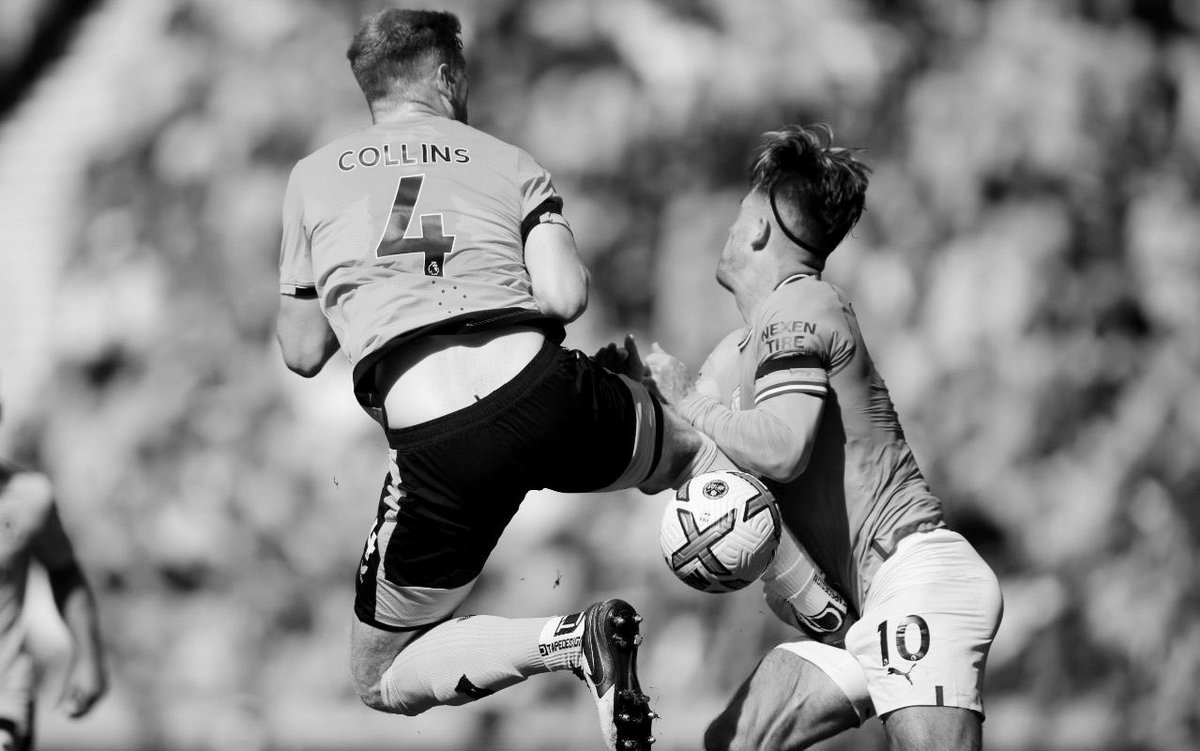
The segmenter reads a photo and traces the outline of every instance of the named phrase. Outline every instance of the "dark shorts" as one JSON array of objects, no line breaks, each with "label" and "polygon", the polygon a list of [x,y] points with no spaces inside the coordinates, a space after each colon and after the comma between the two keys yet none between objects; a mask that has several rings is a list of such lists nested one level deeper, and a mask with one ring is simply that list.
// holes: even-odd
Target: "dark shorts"
[{"label": "dark shorts", "polygon": [[662,409],[641,385],[604,369],[582,354],[548,342],[533,360],[508,383],[464,410],[409,428],[386,431],[393,463],[381,493],[376,522],[367,541],[358,572],[355,611],[361,622],[391,631],[419,628],[446,618],[464,597],[528,491],[545,488],[563,492],[586,492],[636,486],[653,472],[661,452]]}]

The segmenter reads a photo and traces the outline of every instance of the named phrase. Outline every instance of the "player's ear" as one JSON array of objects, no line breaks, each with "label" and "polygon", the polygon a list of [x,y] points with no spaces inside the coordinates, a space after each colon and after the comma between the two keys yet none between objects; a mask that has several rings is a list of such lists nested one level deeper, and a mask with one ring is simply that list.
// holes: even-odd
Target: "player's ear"
[{"label": "player's ear", "polygon": [[771,230],[770,223],[762,216],[756,216],[753,220],[749,239],[751,248],[756,251],[761,250],[765,247],[770,238]]},{"label": "player's ear", "polygon": [[440,94],[452,100],[458,83],[455,71],[447,63],[440,63],[435,72],[435,80],[436,86]]}]

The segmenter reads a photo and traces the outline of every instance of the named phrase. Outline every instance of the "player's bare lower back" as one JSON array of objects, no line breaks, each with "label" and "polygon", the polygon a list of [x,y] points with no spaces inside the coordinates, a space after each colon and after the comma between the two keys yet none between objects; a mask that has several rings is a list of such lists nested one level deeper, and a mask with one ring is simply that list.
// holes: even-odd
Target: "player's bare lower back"
[{"label": "player's bare lower back", "polygon": [[530,362],[542,347],[546,337],[540,330],[529,326],[513,326],[484,332],[462,335],[432,335],[421,338],[387,356],[377,367],[377,387],[384,395],[389,429],[408,427],[441,417],[466,407],[508,382]]}]

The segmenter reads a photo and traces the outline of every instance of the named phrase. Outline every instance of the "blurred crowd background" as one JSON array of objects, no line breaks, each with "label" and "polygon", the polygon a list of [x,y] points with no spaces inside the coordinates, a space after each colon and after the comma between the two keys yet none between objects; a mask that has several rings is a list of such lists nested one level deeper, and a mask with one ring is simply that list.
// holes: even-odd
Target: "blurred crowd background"
[{"label": "blurred crowd background", "polygon": [[[472,83],[471,123],[528,150],[553,173],[594,280],[591,307],[566,342],[588,352],[627,332],[662,343],[695,366],[740,319],[711,274],[761,133],[785,122],[830,122],[839,144],[860,147],[874,172],[864,221],[831,260],[825,276],[848,290],[916,453],[950,517],[1002,576],[1007,609],[988,670],[986,735],[990,749],[1182,749],[1200,746],[1200,153],[1200,5],[1190,0],[448,0],[462,20]],[[0,4],[0,384],[5,402],[3,453],[49,472],[100,602],[114,689],[90,718],[72,724],[44,706],[38,725],[42,749],[156,751],[596,749],[599,737],[584,686],[568,675],[539,678],[483,701],[410,719],[371,714],[353,695],[346,662],[353,574],[387,464],[382,434],[356,407],[342,360],[310,382],[286,372],[273,337],[281,197],[291,164],[328,140],[369,123],[343,54],[359,18],[381,4],[344,0],[7,0]],[[696,749],[704,728],[764,651],[787,635],[752,590],[704,596],[675,581],[657,556],[656,531],[664,500],[632,493],[579,497],[532,495],[492,560],[467,610],[519,617],[571,612],[604,595],[628,597],[647,615],[641,677],[663,715],[656,732],[664,749]],[[45,660],[47,701],[63,658],[63,637],[35,589],[30,638]],[[883,748],[878,721],[827,745],[830,749]]]}]

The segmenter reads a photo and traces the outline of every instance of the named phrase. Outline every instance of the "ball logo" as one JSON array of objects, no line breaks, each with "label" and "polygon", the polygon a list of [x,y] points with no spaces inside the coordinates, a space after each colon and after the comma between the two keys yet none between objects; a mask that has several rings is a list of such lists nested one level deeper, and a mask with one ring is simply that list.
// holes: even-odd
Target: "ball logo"
[{"label": "ball logo", "polygon": [[718,480],[712,480],[703,487],[702,492],[705,497],[711,499],[717,499],[723,497],[728,491],[728,486],[724,481]]}]

